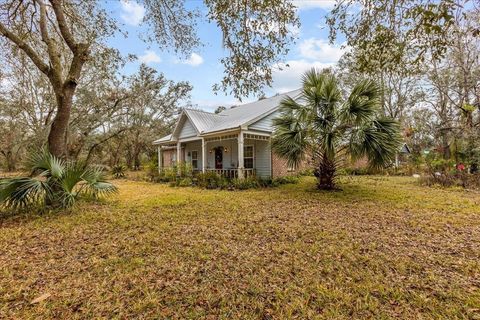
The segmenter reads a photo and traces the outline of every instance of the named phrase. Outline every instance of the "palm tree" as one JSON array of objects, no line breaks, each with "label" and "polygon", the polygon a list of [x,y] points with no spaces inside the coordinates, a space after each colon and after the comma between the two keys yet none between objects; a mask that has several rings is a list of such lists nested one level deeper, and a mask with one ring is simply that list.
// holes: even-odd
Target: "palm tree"
[{"label": "palm tree", "polygon": [[399,124],[392,119],[379,116],[381,90],[375,83],[369,80],[363,80],[358,82],[349,95],[345,98],[334,75],[312,69],[304,74],[302,82],[303,86],[300,96],[295,100],[290,97],[285,98],[281,103],[280,109],[281,115],[274,120],[274,133],[272,143],[273,150],[282,157],[286,158],[290,166],[297,166],[304,160],[307,155],[311,156],[315,166],[314,173],[318,181],[316,186],[320,189],[334,189],[337,168],[347,156],[356,159],[367,157],[370,167],[377,168],[392,164],[400,143]]},{"label": "palm tree", "polygon": [[102,169],[98,167],[92,167],[81,165],[78,163],[65,161],[52,155],[47,151],[42,151],[32,157],[28,164],[28,167],[32,173],[30,177],[23,177],[6,179],[0,180],[0,206],[4,206],[11,209],[17,209],[35,206],[45,206],[63,208],[71,207],[80,195],[89,195],[95,197],[112,194],[117,191],[117,187],[106,181]]}]

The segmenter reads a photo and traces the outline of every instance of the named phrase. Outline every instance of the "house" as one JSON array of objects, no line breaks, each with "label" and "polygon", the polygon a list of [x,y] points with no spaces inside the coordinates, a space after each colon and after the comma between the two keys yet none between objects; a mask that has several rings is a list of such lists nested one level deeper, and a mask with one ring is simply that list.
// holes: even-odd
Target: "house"
[{"label": "house", "polygon": [[159,169],[173,166],[180,161],[190,163],[194,171],[201,172],[213,171],[231,178],[254,175],[264,178],[281,176],[296,172],[300,168],[289,168],[286,161],[273,153],[271,147],[271,138],[273,129],[272,120],[279,115],[279,106],[281,101],[288,96],[295,98],[299,97],[300,89],[254,102],[232,107],[217,114],[193,109],[184,109],[179,116],[173,132],[153,142],[158,147]]}]

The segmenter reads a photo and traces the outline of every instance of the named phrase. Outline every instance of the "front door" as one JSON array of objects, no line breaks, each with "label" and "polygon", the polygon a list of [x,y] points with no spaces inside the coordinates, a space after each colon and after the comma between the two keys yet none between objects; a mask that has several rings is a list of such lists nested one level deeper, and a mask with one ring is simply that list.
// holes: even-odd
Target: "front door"
[{"label": "front door", "polygon": [[216,148],[215,149],[215,169],[223,169],[223,147],[218,147]]}]

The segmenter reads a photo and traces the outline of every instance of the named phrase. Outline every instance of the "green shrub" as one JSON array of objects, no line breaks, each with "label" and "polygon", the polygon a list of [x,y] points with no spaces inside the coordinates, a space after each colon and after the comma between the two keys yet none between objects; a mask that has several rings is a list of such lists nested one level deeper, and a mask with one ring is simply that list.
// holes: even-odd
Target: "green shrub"
[{"label": "green shrub", "polygon": [[146,180],[150,182],[160,182],[160,173],[158,169],[158,164],[156,161],[152,161],[146,165]]},{"label": "green shrub", "polygon": [[124,178],[125,177],[125,173],[126,169],[123,165],[116,165],[112,167],[112,176],[116,179]]},{"label": "green shrub", "polygon": [[451,172],[443,173],[437,172],[428,176],[424,176],[419,179],[419,184],[429,186],[452,187],[458,187],[470,189],[480,189],[480,174],[470,174],[466,172],[460,172]]},{"label": "green shrub", "polygon": [[299,172],[299,175],[302,176],[314,176],[314,169],[312,168],[309,168],[305,169]]},{"label": "green shrub", "polygon": [[299,182],[299,177],[295,175],[291,175],[287,176],[284,176],[273,179],[273,184],[276,185],[291,184],[295,184]]},{"label": "green shrub", "polygon": [[187,162],[182,162],[178,165],[177,169],[179,169],[179,173],[181,177],[192,177],[193,175],[193,169],[191,164]]},{"label": "green shrub", "polygon": [[177,179],[176,184],[176,186],[181,187],[189,187],[193,185],[193,181],[192,178],[186,177],[187,178]]},{"label": "green shrub", "polygon": [[58,158],[54,156],[47,151],[43,151],[34,155],[30,160],[28,168],[32,175],[28,177],[23,177],[4,179],[0,180],[0,205],[10,209],[17,209],[35,207],[42,207],[67,208],[73,206],[78,198],[83,195],[96,198],[102,195],[109,195],[116,192],[118,188],[106,181],[103,168],[91,166],[86,166],[76,162],[66,161]]},{"label": "green shrub", "polygon": [[252,176],[242,179],[238,179],[238,178],[231,180],[231,184],[234,189],[244,190],[249,189],[253,189],[261,187],[262,185],[260,182],[261,179],[258,178],[253,176]]},{"label": "green shrub", "polygon": [[433,152],[431,152],[425,156],[425,162],[427,169],[427,173],[432,174],[436,173],[437,172],[446,173],[451,171],[454,170],[455,166],[455,162],[453,159],[449,160],[443,159],[440,154]]},{"label": "green shrub", "polygon": [[226,178],[212,171],[211,171],[203,173],[199,173],[195,178],[196,185],[202,188],[211,189],[222,189],[228,187],[228,182]]},{"label": "green shrub", "polygon": [[275,178],[276,179],[268,178],[254,177],[254,176],[243,179],[233,179],[231,183],[233,189],[243,190],[260,188],[275,187],[286,184],[295,184],[299,182],[299,176],[293,175],[288,176],[284,176]]},{"label": "green shrub", "polygon": [[344,174],[347,175],[366,175],[370,174],[368,168],[345,168],[343,171]]},{"label": "green shrub", "polygon": [[159,175],[158,182],[173,182],[177,180],[177,173],[178,171],[176,166],[172,166],[174,167],[163,168],[160,173]]}]

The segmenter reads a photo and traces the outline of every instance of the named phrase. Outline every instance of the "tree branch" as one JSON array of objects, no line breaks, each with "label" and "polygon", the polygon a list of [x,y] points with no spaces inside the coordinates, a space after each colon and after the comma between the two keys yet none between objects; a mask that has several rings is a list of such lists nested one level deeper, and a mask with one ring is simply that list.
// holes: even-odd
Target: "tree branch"
[{"label": "tree branch", "polygon": [[57,22],[62,36],[68,46],[73,53],[74,53],[78,50],[77,44],[74,38],[67,25],[67,23],[65,17],[63,7],[62,9],[61,1],[57,0],[50,0],[50,2],[52,6],[55,13]]},{"label": "tree branch", "polygon": [[111,135],[92,145],[90,148],[85,161],[85,165],[87,165],[89,162],[93,154],[93,151],[100,145],[117,136],[128,129],[129,128],[124,128],[120,129]]},{"label": "tree branch", "polygon": [[50,68],[37,54],[31,47],[19,38],[19,37],[9,30],[0,22],[0,33],[12,42],[24,52],[28,56],[41,72],[48,76],[50,73]]}]

